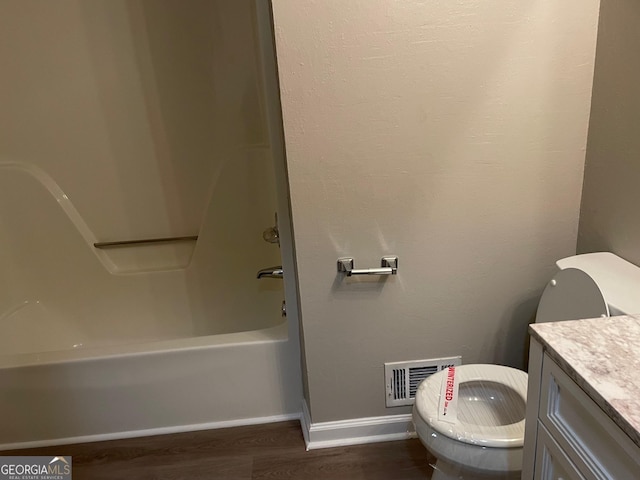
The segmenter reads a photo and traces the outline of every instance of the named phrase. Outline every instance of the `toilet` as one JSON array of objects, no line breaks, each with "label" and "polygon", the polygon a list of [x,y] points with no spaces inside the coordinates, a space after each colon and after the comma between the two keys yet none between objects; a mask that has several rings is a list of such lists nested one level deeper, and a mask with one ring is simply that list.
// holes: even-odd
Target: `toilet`
[{"label": "toilet", "polygon": [[[418,437],[426,448],[436,459],[432,480],[473,479],[519,479],[521,473],[527,390],[527,373],[511,367],[487,364],[470,364],[445,369],[426,378],[417,389],[412,417]],[[574,256],[556,261],[558,270],[545,289],[539,303],[536,322],[568,320],[640,313],[640,268],[607,251]]]}]

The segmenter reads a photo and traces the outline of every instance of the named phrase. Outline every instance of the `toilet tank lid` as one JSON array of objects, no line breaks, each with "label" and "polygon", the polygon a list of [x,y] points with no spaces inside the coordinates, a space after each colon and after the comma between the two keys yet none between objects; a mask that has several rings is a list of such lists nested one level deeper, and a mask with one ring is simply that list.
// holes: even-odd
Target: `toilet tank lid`
[{"label": "toilet tank lid", "polygon": [[581,270],[590,275],[599,287],[610,308],[612,315],[629,314],[635,314],[640,313],[640,267],[633,264],[609,252],[592,253],[577,255],[559,260],[556,263],[559,269],[574,268]]}]

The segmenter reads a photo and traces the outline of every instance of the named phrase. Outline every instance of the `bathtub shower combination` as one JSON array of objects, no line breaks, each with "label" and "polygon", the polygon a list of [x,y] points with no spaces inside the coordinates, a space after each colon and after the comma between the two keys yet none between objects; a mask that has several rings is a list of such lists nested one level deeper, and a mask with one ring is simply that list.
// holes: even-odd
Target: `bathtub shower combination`
[{"label": "bathtub shower combination", "polygon": [[[267,135],[254,2],[205,2],[188,10],[173,1],[143,2],[111,0],[99,2],[38,3],[14,2],[1,5],[0,24],[21,54],[0,52],[7,73],[1,95],[0,146],[0,449],[66,443],[191,430],[298,417],[300,392],[297,347],[280,312],[283,295],[282,280],[256,280],[256,271],[281,262],[278,246],[263,241],[262,230],[272,225],[276,202],[272,152]],[[229,55],[242,59],[227,66]]]}]

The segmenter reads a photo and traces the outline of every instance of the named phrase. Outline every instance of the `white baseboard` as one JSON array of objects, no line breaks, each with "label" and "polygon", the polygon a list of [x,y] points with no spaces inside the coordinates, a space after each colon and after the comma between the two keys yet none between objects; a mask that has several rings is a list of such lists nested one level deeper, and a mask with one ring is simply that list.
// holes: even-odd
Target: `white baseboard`
[{"label": "white baseboard", "polygon": [[232,427],[254,425],[287,421],[294,420],[298,420],[302,417],[302,413],[290,413],[271,416],[212,422],[179,426],[152,428],[140,430],[100,434],[42,440],[12,443],[0,445],[0,451],[5,450],[32,448],[104,441],[159,435],[226,428]]},{"label": "white baseboard", "polygon": [[307,450],[361,444],[408,439],[416,436],[410,414],[362,418],[328,422],[312,423],[306,401],[302,402],[302,413],[297,413],[195,424],[180,426],[166,427],[120,432],[61,438],[1,444],[0,451],[18,449],[75,444],[177,433],[279,422],[293,420],[299,420]]},{"label": "white baseboard", "polygon": [[312,423],[306,401],[303,401],[301,420],[301,425],[307,450],[361,444],[409,439],[416,436],[411,414],[394,415],[375,417],[370,417],[328,422]]}]

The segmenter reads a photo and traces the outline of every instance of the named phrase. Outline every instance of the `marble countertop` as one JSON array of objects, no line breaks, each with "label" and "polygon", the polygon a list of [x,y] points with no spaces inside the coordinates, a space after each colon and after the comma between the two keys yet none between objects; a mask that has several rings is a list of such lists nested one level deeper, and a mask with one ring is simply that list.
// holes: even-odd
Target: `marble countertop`
[{"label": "marble countertop", "polygon": [[529,331],[545,348],[547,352],[563,369],[609,416],[636,444],[640,447],[640,315],[532,324]]}]

